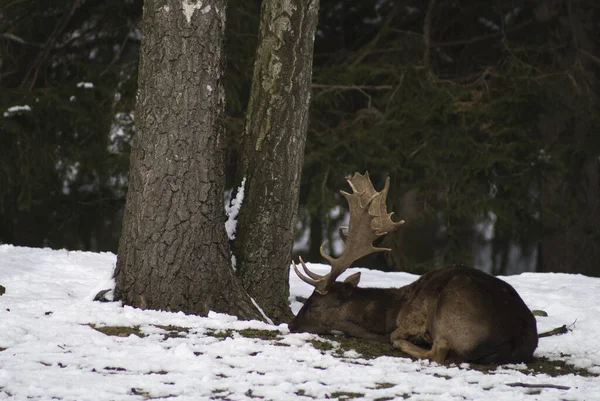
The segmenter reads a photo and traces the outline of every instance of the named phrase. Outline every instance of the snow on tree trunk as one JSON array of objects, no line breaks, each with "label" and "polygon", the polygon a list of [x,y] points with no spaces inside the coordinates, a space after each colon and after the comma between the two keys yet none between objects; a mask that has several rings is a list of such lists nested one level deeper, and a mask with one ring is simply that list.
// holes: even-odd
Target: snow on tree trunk
[{"label": "snow on tree trunk", "polygon": [[289,285],[289,273],[294,227],[296,223],[300,181],[308,119],[314,38],[318,16],[319,0],[265,0],[262,5],[258,48],[242,146],[242,161],[238,177],[246,177],[245,198],[240,213],[234,248],[237,261],[237,272],[248,292],[269,317],[277,322],[285,321],[291,317],[288,303]]},{"label": "snow on tree trunk", "polygon": [[263,318],[231,270],[223,206],[224,176],[224,133],[222,121],[224,102],[222,82],[223,62],[223,38],[225,19],[225,0],[198,0],[145,1],[143,17],[143,38],[140,56],[139,85],[136,113],[136,132],[131,155],[130,182],[116,271],[116,297],[125,303],[136,307],[177,311],[206,315],[210,310],[233,314],[243,318]]}]

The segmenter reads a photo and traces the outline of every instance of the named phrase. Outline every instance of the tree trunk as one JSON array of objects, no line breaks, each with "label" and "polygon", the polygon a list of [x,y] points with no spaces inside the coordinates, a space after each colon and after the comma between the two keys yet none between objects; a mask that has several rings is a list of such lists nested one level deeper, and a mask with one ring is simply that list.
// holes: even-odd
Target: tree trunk
[{"label": "tree trunk", "polygon": [[224,100],[222,83],[225,0],[183,1],[177,0],[145,1],[143,16],[143,35],[139,71],[139,90],[136,108],[136,131],[131,156],[130,181],[116,271],[116,298],[131,306],[184,312],[205,315],[211,310],[233,314],[243,318],[260,318],[259,313],[232,272],[224,221],[223,195],[224,189],[224,131],[222,123]]},{"label": "tree trunk", "polygon": [[240,168],[239,179],[246,178],[246,196],[240,213],[237,238],[234,244],[239,276],[248,292],[275,322],[287,321],[291,316],[288,300],[289,290],[289,269],[293,239],[293,233],[297,218],[299,188],[308,120],[314,38],[318,16],[318,0],[288,0],[284,1],[265,0],[262,5],[259,39],[250,99],[242,145],[242,161]]}]

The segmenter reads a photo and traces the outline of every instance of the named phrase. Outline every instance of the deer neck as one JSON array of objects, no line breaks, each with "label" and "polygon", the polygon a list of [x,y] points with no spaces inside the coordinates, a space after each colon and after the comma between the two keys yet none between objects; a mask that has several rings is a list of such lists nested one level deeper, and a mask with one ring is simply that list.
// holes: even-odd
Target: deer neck
[{"label": "deer neck", "polygon": [[350,314],[352,321],[379,334],[390,334],[396,327],[396,317],[406,299],[404,287],[400,288],[390,288],[386,289],[378,288],[359,288],[354,290],[346,305],[348,311],[353,313]]}]

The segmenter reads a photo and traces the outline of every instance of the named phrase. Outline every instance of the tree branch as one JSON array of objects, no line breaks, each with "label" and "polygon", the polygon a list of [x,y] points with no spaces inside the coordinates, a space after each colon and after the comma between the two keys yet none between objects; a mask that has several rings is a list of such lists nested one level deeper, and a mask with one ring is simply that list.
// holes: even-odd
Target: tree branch
[{"label": "tree branch", "polygon": [[547,337],[549,336],[560,335],[568,333],[568,329],[567,329],[566,325],[564,325],[543,333],[538,334],[538,338]]},{"label": "tree branch", "polygon": [[582,48],[579,48],[578,51],[584,55],[588,57],[593,61],[600,65],[600,58],[590,53],[586,50]]},{"label": "tree branch", "polygon": [[388,90],[393,88],[393,85],[330,85],[324,84],[312,83],[310,88],[317,89],[328,89],[351,90]]},{"label": "tree branch", "polygon": [[380,29],[374,38],[361,50],[361,54],[349,65],[355,66],[361,62],[371,53],[373,48],[378,42],[381,38],[383,36],[384,32],[388,30],[392,20],[398,8],[396,4],[387,16]]},{"label": "tree branch", "polygon": [[100,75],[101,77],[107,73],[110,69],[120,58],[126,45],[130,35],[133,29],[133,25],[129,30],[127,34],[125,36],[117,53],[107,67],[102,71]]},{"label": "tree branch", "polygon": [[21,87],[25,86],[32,72],[33,72],[33,76],[29,85],[28,90],[31,91],[36,82],[39,71],[43,64],[44,64],[56,42],[60,34],[66,27],[68,23],[71,19],[80,5],[78,0],[73,0],[72,7],[59,24],[55,28],[36,60],[23,79],[21,83]]},{"label": "tree branch", "polygon": [[431,70],[430,68],[431,64],[431,23],[433,11],[435,4],[436,0],[429,0],[424,23],[423,28],[423,37],[424,47],[423,62],[425,71],[429,74]]},{"label": "tree branch", "polygon": [[365,90],[389,90],[394,87],[391,85],[380,85],[376,86],[364,85],[333,85],[319,84],[313,83],[310,88],[317,89],[324,89],[313,98],[316,99],[320,96],[335,90],[349,91],[350,90],[358,91],[362,94],[367,97],[368,101],[368,108],[372,107],[371,106],[371,96],[366,93]]}]

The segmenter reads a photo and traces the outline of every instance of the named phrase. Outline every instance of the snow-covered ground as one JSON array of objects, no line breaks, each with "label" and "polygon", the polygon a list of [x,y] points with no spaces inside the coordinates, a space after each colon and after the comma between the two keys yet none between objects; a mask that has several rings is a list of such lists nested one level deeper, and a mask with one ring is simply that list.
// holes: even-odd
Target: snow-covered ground
[{"label": "snow-covered ground", "polygon": [[[141,400],[145,399],[200,400],[218,399],[233,400],[300,400],[323,399],[390,400],[600,400],[600,377],[531,375],[520,371],[524,366],[499,367],[492,375],[462,366],[449,366],[397,357],[361,358],[352,351],[341,357],[334,352],[317,350],[309,341],[317,337],[309,334],[289,334],[286,325],[272,326],[259,322],[242,322],[231,316],[213,313],[208,317],[187,316],[183,314],[140,310],[92,300],[97,292],[113,285],[111,278],[116,255],[15,247],[3,244],[0,248],[0,285],[6,287],[6,293],[0,297],[0,400]],[[563,360],[600,375],[600,279],[578,275],[526,273],[504,278],[516,288],[530,308],[545,310],[549,317],[538,317],[538,330],[542,332],[565,324],[570,325],[571,331],[565,335],[542,338],[535,355]],[[362,286],[400,286],[416,279],[414,275],[350,269],[363,271]],[[100,326],[138,326],[146,336],[108,336],[94,329],[89,324]],[[295,313],[300,306],[295,297],[310,295],[311,288],[291,274],[291,304]],[[234,331],[249,328],[274,331],[276,339],[267,340],[245,337]],[[164,336],[167,325],[186,327],[180,336]],[[514,386],[514,383],[549,384],[565,388],[531,388]],[[211,334],[220,330],[234,330],[233,335],[217,337]],[[310,268],[318,272],[325,266],[312,264]]]}]

